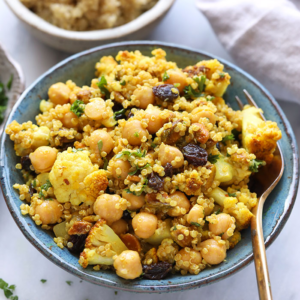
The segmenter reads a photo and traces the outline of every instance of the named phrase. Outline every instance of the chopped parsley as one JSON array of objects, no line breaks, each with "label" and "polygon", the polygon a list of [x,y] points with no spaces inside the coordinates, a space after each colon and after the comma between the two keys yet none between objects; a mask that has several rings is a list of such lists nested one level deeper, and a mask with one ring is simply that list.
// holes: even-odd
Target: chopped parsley
[{"label": "chopped parsley", "polygon": [[199,89],[195,90],[189,85],[184,88],[184,94],[187,99],[194,98],[196,98],[202,96],[202,92],[205,90],[205,86],[206,76],[202,75],[200,78],[196,76],[193,78],[196,83],[197,81],[198,87],[198,88]]},{"label": "chopped parsley", "polygon": [[177,229],[177,227],[175,225],[172,230],[172,231],[176,231]]},{"label": "chopped parsley", "polygon": [[46,279],[42,279],[40,280],[42,283],[46,283],[48,281]]},{"label": "chopped parsley", "polygon": [[71,281],[66,281],[66,283],[70,286],[74,283]]},{"label": "chopped parsley", "polygon": [[218,215],[219,214],[221,213],[220,207],[214,214]]},{"label": "chopped parsley", "polygon": [[33,188],[37,187],[36,186],[36,179],[34,179],[32,183]]},{"label": "chopped parsley", "polygon": [[145,166],[141,167],[140,167],[137,165],[135,165],[136,169],[134,171],[127,173],[132,176],[133,175],[135,175],[138,171],[146,168],[150,166],[150,165],[148,162]]},{"label": "chopped parsley", "polygon": [[13,74],[11,74],[10,78],[6,86],[8,89],[9,90],[10,90],[12,85],[13,79]]},{"label": "chopped parsley", "polygon": [[219,158],[219,155],[215,155],[209,154],[208,157],[208,161],[213,164],[215,164]]},{"label": "chopped parsley", "polygon": [[212,96],[208,95],[206,98],[207,101],[212,101],[216,98],[213,96]]},{"label": "chopped parsley", "polygon": [[79,117],[84,113],[85,106],[83,101],[81,101],[77,99],[71,106],[70,111],[72,112]]},{"label": "chopped parsley", "polygon": [[98,146],[99,153],[101,154],[101,153],[103,146],[103,141],[101,140],[99,140],[97,144]]},{"label": "chopped parsley", "polygon": [[144,179],[146,180],[144,182],[141,190],[137,192],[133,191],[132,191],[129,189],[125,189],[126,193],[135,195],[136,196],[140,196],[144,191],[148,183],[148,179]]},{"label": "chopped parsley", "polygon": [[190,224],[196,226],[196,227],[200,227],[201,225],[199,223],[195,222],[191,222]]},{"label": "chopped parsley", "polygon": [[116,158],[119,158],[125,155],[130,156],[134,155],[136,157],[140,157],[138,158],[145,157],[146,155],[146,150],[145,150],[142,152],[140,148],[136,151],[134,151],[132,152],[128,150],[124,150],[120,153],[116,155]]},{"label": "chopped parsley", "polygon": [[116,296],[118,293],[117,291],[114,292]]},{"label": "chopped parsley", "polygon": [[228,197],[237,197],[236,193],[228,193]]},{"label": "chopped parsley", "polygon": [[221,72],[219,74],[220,78],[223,78],[221,79],[225,78],[225,73]]},{"label": "chopped parsley", "polygon": [[75,153],[77,153],[79,151],[83,151],[85,150],[81,148],[75,149],[77,148],[72,148],[72,152]]},{"label": "chopped parsley", "polygon": [[225,233],[224,232],[218,235],[221,237],[223,237],[221,236]]},{"label": "chopped parsley", "polygon": [[[0,82],[0,123],[2,123],[4,119],[5,114],[4,114],[7,107],[6,106],[8,101],[8,97],[6,95],[5,86],[4,84]],[[9,90],[11,86],[11,83],[9,84],[10,80],[6,85]]]},{"label": "chopped parsley", "polygon": [[105,170],[107,170],[108,162],[107,158],[105,156],[103,159],[104,163],[103,168]]},{"label": "chopped parsley", "polygon": [[120,110],[115,112],[114,113],[114,118],[116,121],[120,119],[124,119],[126,115],[125,114],[127,110],[127,109],[124,108]]},{"label": "chopped parsley", "polygon": [[165,71],[162,77],[163,82],[167,81],[170,77],[166,71]]},{"label": "chopped parsley", "polygon": [[14,285],[10,285],[9,287],[9,284],[2,279],[0,277],[0,289],[2,289],[6,298],[9,299],[14,300],[18,300],[18,296],[13,296],[13,294],[15,290],[16,286]]},{"label": "chopped parsley", "polygon": [[259,166],[263,166],[265,165],[265,161],[261,160],[253,159],[253,161],[252,159],[250,163],[249,170],[252,172],[258,172],[258,170]]},{"label": "chopped parsley", "polygon": [[154,150],[158,145],[152,142],[151,145],[151,146]]},{"label": "chopped parsley", "polygon": [[180,83],[174,83],[174,87],[178,88],[179,86],[180,88]]},{"label": "chopped parsley", "polygon": [[126,84],[126,82],[127,81],[124,80],[120,81],[120,85],[123,86],[127,85]]},{"label": "chopped parsley", "polygon": [[40,189],[39,196],[40,198],[44,198],[45,197],[43,193],[43,191],[47,191],[51,186],[52,188],[52,185],[50,181],[48,180],[46,180],[46,183],[41,186],[41,191]]},{"label": "chopped parsley", "polygon": [[222,139],[222,143],[225,144],[226,141],[230,141],[233,140],[231,141],[235,140],[235,136],[232,134],[226,136]]},{"label": "chopped parsley", "polygon": [[139,137],[139,132],[135,132],[134,135],[135,137]]},{"label": "chopped parsley", "polygon": [[97,84],[102,94],[104,94],[106,99],[109,99],[110,97],[110,93],[107,88],[106,85],[107,87],[107,82],[105,77],[103,76],[102,75],[99,79],[99,80]]},{"label": "chopped parsley", "polygon": [[239,135],[242,133],[240,132],[236,129],[234,129],[230,132],[234,135],[236,141],[237,140],[239,139]]}]

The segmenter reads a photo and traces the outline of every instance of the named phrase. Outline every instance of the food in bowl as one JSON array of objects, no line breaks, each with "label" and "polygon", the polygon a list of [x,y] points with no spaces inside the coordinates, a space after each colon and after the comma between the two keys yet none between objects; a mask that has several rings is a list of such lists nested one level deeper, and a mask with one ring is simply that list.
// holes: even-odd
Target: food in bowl
[{"label": "food in bowl", "polygon": [[222,263],[225,259],[227,251],[241,240],[241,230],[247,228],[252,216],[251,210],[257,203],[257,196],[248,189],[249,175],[259,171],[259,167],[272,161],[276,143],[282,137],[276,122],[264,121],[260,118],[260,109],[247,106],[241,111],[235,111],[226,104],[222,97],[230,83],[230,76],[216,59],[203,61],[181,69],[173,62],[166,61],[166,53],[161,49],[154,49],[152,58],[137,52],[120,51],[116,58],[105,56],[96,65],[96,78],[91,80],[91,86],[78,87],[71,79],[65,83],[59,82],[49,87],[48,100],[42,100],[40,104],[41,113],[36,116],[37,126],[30,121],[20,124],[14,121],[7,127],[6,132],[14,142],[15,153],[22,159],[16,167],[23,173],[26,184],[14,184],[24,202],[21,206],[22,214],[31,216],[37,225],[54,232],[56,245],[79,255],[79,264],[84,268],[92,265],[94,270],[114,269],[119,276],[126,279],[134,279],[142,276],[148,279],[162,279],[171,272],[197,274],[205,268]]},{"label": "food in bowl", "polygon": [[151,8],[156,4],[158,0],[75,0],[46,0],[42,1],[38,0],[20,0],[23,4],[43,19],[52,24],[63,29],[75,31],[83,31],[104,29],[117,27],[125,24],[135,19],[143,13]]}]

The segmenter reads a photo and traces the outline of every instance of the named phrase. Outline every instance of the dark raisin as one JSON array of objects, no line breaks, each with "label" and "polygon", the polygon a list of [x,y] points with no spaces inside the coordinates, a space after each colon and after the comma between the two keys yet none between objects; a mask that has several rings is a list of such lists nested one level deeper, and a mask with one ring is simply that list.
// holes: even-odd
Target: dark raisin
[{"label": "dark raisin", "polygon": [[170,84],[162,84],[164,85],[160,85],[153,87],[153,92],[154,94],[159,100],[164,101],[172,101],[178,98],[179,94],[179,92],[177,88]]},{"label": "dark raisin", "polygon": [[205,149],[204,149],[197,145],[193,144],[188,144],[187,146],[183,147],[183,154],[185,159],[191,164],[195,166],[202,166],[206,165],[208,159],[208,155]]},{"label": "dark raisin", "polygon": [[21,161],[22,169],[23,169],[30,172],[31,171],[30,167],[31,165],[31,161],[29,157],[29,155],[28,155],[21,157]]},{"label": "dark raisin", "polygon": [[86,238],[87,238],[88,234],[84,234],[80,235],[70,235],[68,242],[72,243],[74,245],[71,247],[66,246],[70,252],[75,254],[79,254],[84,250]]},{"label": "dark raisin", "polygon": [[66,151],[69,147],[73,148],[74,144],[74,142],[69,142],[64,144],[63,145],[61,151],[61,152]]},{"label": "dark raisin", "polygon": [[134,114],[130,111],[127,117],[127,120],[134,116]]},{"label": "dark raisin", "polygon": [[32,183],[30,183],[29,190],[30,196],[32,197],[34,193],[37,193],[37,190],[34,188]]},{"label": "dark raisin", "polygon": [[123,214],[122,219],[127,220],[131,220],[132,219],[131,214],[128,210],[124,210],[126,211],[123,211]]},{"label": "dark raisin", "polygon": [[163,189],[164,180],[155,173],[153,171],[150,175],[148,182],[148,186],[154,190],[159,191]]},{"label": "dark raisin", "polygon": [[167,177],[172,177],[174,173],[174,169],[171,163],[167,163],[164,168],[166,178]]},{"label": "dark raisin", "polygon": [[220,143],[218,142],[217,141],[216,147],[220,152],[221,150]]},{"label": "dark raisin", "polygon": [[143,278],[149,279],[152,280],[160,280],[166,277],[168,274],[172,269],[172,264],[167,262],[158,262],[158,263],[150,265],[143,265]]},{"label": "dark raisin", "polygon": [[123,109],[123,105],[122,104],[115,101],[113,101],[114,105],[112,109],[113,109],[114,113],[115,112],[119,111]]}]

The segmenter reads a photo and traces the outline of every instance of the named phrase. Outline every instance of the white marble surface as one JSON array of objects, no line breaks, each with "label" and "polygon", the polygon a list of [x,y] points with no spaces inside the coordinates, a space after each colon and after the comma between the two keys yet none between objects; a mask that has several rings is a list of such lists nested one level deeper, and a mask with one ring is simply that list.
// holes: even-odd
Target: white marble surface
[{"label": "white marble surface", "polygon": [[[249,300],[258,299],[254,266],[251,264],[239,272],[226,279],[212,285],[189,291],[162,295],[153,295],[149,294],[139,295],[119,291],[115,296],[115,291],[85,282],[80,283],[78,278],[69,274],[49,261],[28,242],[17,227],[11,216],[1,194],[0,202],[0,277],[12,284],[17,284],[16,292],[20,300],[64,300],[68,299],[81,300],[110,300],[115,299],[134,300],[141,297],[145,300],[155,299],[176,300],[186,299],[227,300]],[[299,271],[300,261],[299,250],[300,243],[298,238],[300,225],[300,219],[297,214],[300,208],[299,200],[295,205],[291,216],[281,234],[269,248],[267,254],[274,299],[296,300],[300,299],[299,280]],[[0,0],[0,42],[21,65],[25,74],[27,86],[46,70],[61,60],[69,55],[55,50],[44,45],[28,34],[21,24],[9,10],[2,0]],[[161,24],[148,39],[159,40],[182,44],[207,51],[231,61],[229,56],[217,40],[206,20],[195,8],[193,0],[177,0],[175,5]],[[296,136],[300,142],[300,120],[298,116],[299,108],[295,103],[283,103],[283,107],[295,131]],[[67,285],[65,281],[73,281],[73,286]],[[47,283],[43,284],[39,281],[47,278]],[[5,298],[0,289],[0,300]]]}]

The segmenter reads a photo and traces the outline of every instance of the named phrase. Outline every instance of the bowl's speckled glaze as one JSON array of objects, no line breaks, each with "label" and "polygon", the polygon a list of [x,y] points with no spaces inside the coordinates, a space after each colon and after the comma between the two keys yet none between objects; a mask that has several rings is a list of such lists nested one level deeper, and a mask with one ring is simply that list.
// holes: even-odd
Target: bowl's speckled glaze
[{"label": "bowl's speckled glaze", "polygon": [[[19,162],[13,150],[13,143],[5,133],[1,140],[1,159],[0,163],[1,185],[8,207],[17,224],[25,236],[39,251],[56,264],[71,273],[83,279],[99,285],[130,291],[141,292],[171,292],[195,288],[214,282],[232,274],[248,264],[253,259],[250,230],[243,231],[241,242],[233,249],[229,251],[225,262],[212,268],[208,268],[195,276],[188,275],[186,276],[174,275],[164,280],[154,281],[140,279],[132,281],[127,281],[120,278],[112,272],[104,271],[94,271],[91,267],[83,270],[78,263],[78,257],[70,254],[67,249],[59,249],[53,241],[53,236],[36,225],[30,217],[21,215],[19,207],[22,202],[18,197],[18,193],[11,186],[16,182],[21,183],[23,180],[20,172],[13,167]],[[298,152],[295,138],[290,125],[284,114],[275,100],[255,79],[237,67],[223,60],[219,59],[225,66],[226,71],[230,73],[232,79],[224,98],[235,110],[237,107],[234,98],[235,94],[245,101],[242,91],[245,87],[264,111],[266,118],[277,122],[282,132],[282,139],[280,143],[285,161],[285,171],[280,182],[266,201],[263,220],[264,234],[267,247],[271,244],[281,231],[291,212],[296,196],[298,185]],[[113,44],[92,49],[73,56],[55,66],[43,75],[26,90],[16,104],[9,117],[7,124],[15,120],[21,123],[30,120],[35,121],[35,116],[39,111],[39,104],[41,99],[47,98],[47,91],[50,85],[56,82],[71,79],[79,85],[89,84],[94,75],[94,65],[102,56],[107,55],[115,56],[120,50],[139,50],[146,55],[150,55],[153,48],[162,47],[167,53],[167,59],[176,62],[181,67],[194,64],[200,60],[212,58],[211,56],[196,50],[160,42],[150,42],[128,42]]]}]

